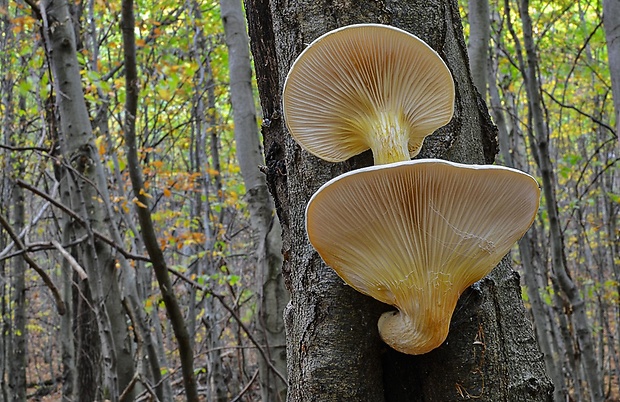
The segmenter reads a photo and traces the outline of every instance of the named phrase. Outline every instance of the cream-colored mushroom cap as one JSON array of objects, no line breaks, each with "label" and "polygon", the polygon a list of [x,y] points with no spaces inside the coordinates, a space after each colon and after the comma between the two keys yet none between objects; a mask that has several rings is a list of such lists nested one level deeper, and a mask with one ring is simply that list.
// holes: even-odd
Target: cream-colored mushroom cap
[{"label": "cream-colored mushroom cap", "polygon": [[318,157],[331,162],[343,161],[370,148],[377,164],[408,160],[419,152],[425,137],[449,122],[453,116],[454,84],[450,71],[438,54],[419,38],[405,31],[390,26],[375,24],[359,24],[336,29],[318,38],[303,51],[292,66],[285,83],[283,94],[283,108],[285,121],[293,138],[305,149]]},{"label": "cream-colored mushroom cap", "polygon": [[409,161],[361,169],[346,173],[326,183],[312,197],[306,209],[306,229],[311,243],[326,263],[334,269],[343,280],[357,290],[399,310],[383,314],[378,322],[381,338],[396,350],[410,354],[423,354],[441,345],[447,336],[451,317],[460,294],[468,287],[488,274],[532,224],[538,208],[540,192],[536,180],[525,173],[505,167],[467,165],[431,159]]}]

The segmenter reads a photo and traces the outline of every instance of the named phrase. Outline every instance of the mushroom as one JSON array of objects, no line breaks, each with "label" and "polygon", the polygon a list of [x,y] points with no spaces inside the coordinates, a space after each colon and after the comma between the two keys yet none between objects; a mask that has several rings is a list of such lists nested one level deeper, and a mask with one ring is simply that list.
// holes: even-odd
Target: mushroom
[{"label": "mushroom", "polygon": [[313,195],[306,209],[306,228],[309,240],[327,265],[331,266],[345,282],[357,290],[382,302],[395,306],[399,310],[383,313],[378,322],[379,332],[383,340],[394,349],[407,354],[424,354],[441,345],[447,337],[451,318],[458,299],[462,292],[489,273],[532,224],[539,205],[539,186],[532,176],[516,170],[499,166],[467,165],[440,160],[429,159],[408,161],[359,169],[339,176],[326,183]]},{"label": "mushroom", "polygon": [[296,59],[287,77],[283,92],[283,108],[285,121],[292,136],[304,149],[318,157],[331,162],[343,161],[371,148],[376,165],[407,160],[419,153],[424,138],[438,128],[447,124],[453,116],[454,84],[450,71],[437,53],[416,36],[395,27],[377,24],[359,24],[336,29],[316,39]]}]

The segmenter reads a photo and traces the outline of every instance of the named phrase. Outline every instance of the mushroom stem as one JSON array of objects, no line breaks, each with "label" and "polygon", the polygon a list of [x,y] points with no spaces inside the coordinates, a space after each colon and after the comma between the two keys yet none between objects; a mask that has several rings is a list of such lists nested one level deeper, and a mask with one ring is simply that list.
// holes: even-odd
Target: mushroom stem
[{"label": "mushroom stem", "polygon": [[441,345],[447,337],[449,331],[450,319],[450,313],[442,317],[437,321],[433,323],[427,323],[425,319],[419,319],[414,320],[406,314],[400,311],[390,311],[381,315],[378,322],[379,334],[384,342],[394,349],[402,353],[414,355],[418,355],[427,353]]},{"label": "mushroom stem", "polygon": [[410,155],[408,147],[409,137],[408,127],[403,118],[401,113],[396,113],[387,111],[378,113],[373,123],[369,123],[368,138],[367,138],[370,148],[372,149],[375,165],[406,161],[410,159]]}]

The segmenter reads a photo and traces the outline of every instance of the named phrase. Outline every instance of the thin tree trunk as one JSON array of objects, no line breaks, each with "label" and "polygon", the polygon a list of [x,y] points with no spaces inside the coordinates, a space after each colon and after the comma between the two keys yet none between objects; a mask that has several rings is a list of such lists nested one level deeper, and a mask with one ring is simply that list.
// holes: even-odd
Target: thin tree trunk
[{"label": "thin tree trunk", "polygon": [[469,19],[469,42],[468,46],[469,62],[472,77],[474,84],[484,99],[486,98],[488,73],[488,49],[490,37],[490,21],[489,0],[468,0]]},{"label": "thin tree trunk", "polygon": [[103,370],[102,343],[100,339],[96,313],[92,310],[93,302],[87,280],[81,280],[77,278],[77,275],[73,275],[76,283],[74,295],[75,315],[73,319],[75,324],[76,353],[75,360],[76,375],[75,382],[76,386],[75,395],[79,401],[93,401],[102,400],[102,392],[101,375]]},{"label": "thin tree trunk", "polygon": [[[131,266],[125,257],[119,256],[118,260],[121,266],[122,289],[123,297],[127,297],[129,301],[126,306],[132,310],[132,315],[137,321],[137,329],[142,335],[148,370],[146,370],[146,379],[150,379],[155,388],[158,398],[162,400],[171,399],[170,380],[162,377],[161,368],[162,355],[158,353],[155,344],[153,331],[150,330],[143,307],[144,297],[141,297],[138,288],[140,281],[137,274],[140,270]],[[101,134],[105,136],[108,148],[112,148],[112,141],[109,126],[108,94],[98,85],[97,92],[102,101],[93,120],[93,127]],[[97,36],[98,32],[95,19],[94,0],[88,0],[88,18],[90,22],[87,41],[90,47],[90,67],[94,72],[99,72],[99,42]],[[119,225],[118,219],[110,220],[109,230],[114,241],[118,244],[123,244],[123,239],[118,229]],[[117,154],[113,154],[109,156],[112,160],[114,165],[114,175],[117,183],[123,183]],[[133,233],[138,233],[135,223],[127,216],[122,217]],[[103,200],[109,216],[114,216],[110,203]],[[124,187],[120,186],[118,190],[122,198],[127,198]],[[142,243],[133,238],[134,246]],[[131,397],[132,393],[128,393],[126,397]],[[140,391],[139,384],[136,390]]]},{"label": "thin tree trunk", "polygon": [[469,394],[483,400],[551,400],[551,386],[544,372],[544,365],[521,300],[518,278],[505,261],[489,276],[464,294],[453,318],[452,329],[446,343],[436,350],[422,356],[405,356],[391,350],[380,341],[377,331],[377,319],[388,307],[358,293],[345,285],[330,268],[326,267],[308,243],[304,229],[305,207],[312,194],[326,181],[343,172],[372,163],[371,155],[366,153],[341,164],[329,164],[311,156],[294,143],[284,128],[280,106],[282,85],[293,61],[309,42],[331,29],[358,22],[384,22],[407,30],[419,36],[444,57],[456,81],[455,117],[451,123],[428,138],[420,157],[436,157],[471,163],[491,162],[496,154],[495,132],[483,102],[477,95],[469,74],[465,47],[457,4],[453,1],[418,2],[414,1],[382,2],[246,0],[246,5],[264,117],[263,132],[265,140],[267,177],[283,229],[284,270],[286,283],[291,291],[291,300],[285,312],[289,387],[288,401],[411,401],[415,400],[440,401],[461,400]]},{"label": "thin tree trunk", "polygon": [[[554,384],[554,401],[564,401],[567,393],[564,383],[562,368],[558,361],[559,355],[553,347],[553,332],[550,327],[550,322],[540,292],[541,287],[537,278],[540,273],[534,255],[538,241],[533,228],[519,240],[518,246],[524,273],[524,280],[531,306],[531,313],[535,324],[538,343],[544,357],[546,369]],[[500,154],[505,166],[516,167],[512,156],[520,154],[511,150],[508,126],[504,115],[497,85],[497,77],[493,74],[489,74],[490,111],[498,128],[498,139],[500,146]],[[526,161],[520,161],[521,165]]]},{"label": "thin tree trunk", "polygon": [[[14,47],[12,17],[8,13],[0,15],[0,73],[0,106],[3,110],[0,133],[2,134],[0,140],[5,145],[10,144],[13,124],[14,124],[13,99],[13,90],[15,81],[11,74],[7,74],[7,68],[10,64],[11,52],[5,51]],[[0,402],[9,402],[7,367],[9,363],[8,354],[10,343],[10,314],[7,304],[10,285],[4,280],[0,285]],[[0,199],[10,199],[11,180],[8,169],[3,169],[0,185]],[[8,264],[4,259],[0,264],[0,277],[8,278]],[[4,249],[6,245],[8,236],[5,231],[0,231],[0,249]],[[8,204],[3,202],[0,206],[0,215],[9,216]],[[10,150],[0,150],[0,159],[10,160]],[[9,0],[0,0],[0,8],[8,10]]]},{"label": "thin tree trunk", "polygon": [[[75,304],[73,302],[74,297],[73,288],[73,272],[67,259],[63,258],[61,264],[61,275],[63,298],[67,309],[66,314],[61,317],[60,330],[61,355],[62,363],[62,402],[71,402],[75,400],[76,382],[76,369],[75,348],[73,327],[74,317],[73,313]],[[70,231],[64,231],[62,237],[62,244],[68,244],[71,238]],[[69,227],[66,221],[63,227]]]},{"label": "thin tree trunk", "polygon": [[568,393],[565,386],[563,377],[562,368],[558,361],[558,353],[554,350],[552,341],[553,333],[549,327],[549,321],[546,315],[545,307],[539,292],[540,287],[537,278],[538,271],[535,267],[535,262],[534,255],[536,241],[532,234],[526,234],[519,242],[519,250],[521,257],[524,271],[525,283],[531,305],[532,314],[537,331],[537,335],[538,342],[544,357],[547,372],[551,377],[554,384],[554,401],[561,401],[566,400]]},{"label": "thin tree trunk", "polygon": [[[1,373],[8,369],[8,381],[9,397],[11,401],[20,402],[26,402],[27,334],[27,306],[25,273],[26,265],[24,258],[17,256],[11,260],[10,274],[5,276],[7,285],[4,289],[8,289],[10,295],[8,299],[12,308],[12,314],[2,315],[7,321],[7,331],[2,334],[4,343],[1,352],[7,359],[1,359],[7,364],[2,366]],[[11,219],[13,228],[16,233],[21,233],[25,224],[24,190],[14,184],[14,180],[24,175],[24,157],[15,151],[11,152],[6,151],[6,157],[3,171],[5,180],[3,184],[6,188],[7,193],[2,198],[4,211],[0,211]],[[9,146],[19,146],[24,138],[24,131],[26,127],[24,116],[19,121],[16,125],[13,101],[13,86],[15,82],[5,70],[6,75],[0,80],[1,104],[3,113],[2,122],[3,141]],[[12,47],[15,40],[9,20],[2,17],[2,33],[4,40],[0,49],[8,49]],[[18,109],[23,111],[26,107],[26,99],[20,95]],[[0,65],[8,66],[8,52],[0,57]],[[25,68],[25,61],[22,60],[22,68]],[[1,381],[4,385],[5,379],[4,374]]]},{"label": "thin tree trunk", "polygon": [[532,33],[532,26],[529,14],[529,0],[520,0],[519,5],[523,27],[523,33],[524,45],[527,57],[527,68],[523,73],[531,111],[540,159],[540,168],[545,205],[549,220],[549,225],[551,245],[552,265],[560,287],[567,298],[573,311],[577,337],[586,377],[588,381],[590,395],[592,402],[603,401],[601,375],[596,359],[595,348],[591,333],[584,302],[577,288],[568,273],[564,259],[564,248],[555,193],[555,187],[554,170],[549,151],[549,134],[546,127],[542,110],[541,96],[536,73],[537,58]]},{"label": "thin tree trunk", "polygon": [[[194,133],[192,163],[192,170],[199,174],[200,192],[195,192],[194,209],[197,218],[202,218],[205,240],[202,246],[207,252],[207,257],[197,262],[195,268],[199,275],[217,275],[221,272],[213,255],[217,243],[219,231],[216,226],[224,222],[227,209],[222,206],[218,220],[213,216],[214,212],[211,207],[212,191],[214,191],[219,202],[223,199],[220,166],[218,130],[216,126],[216,105],[215,86],[211,64],[211,51],[202,24],[203,16],[199,2],[192,0],[188,5],[194,32],[192,40],[193,52],[198,68],[194,78],[195,84],[193,111],[194,117]],[[204,310],[203,324],[207,327],[205,344],[208,351],[205,366],[208,378],[207,399],[219,402],[228,400],[228,385],[223,371],[220,334],[224,331],[221,309],[214,298],[201,298],[201,306],[193,306]],[[209,162],[208,153],[212,158]]]},{"label": "thin tree trunk", "polygon": [[[620,0],[603,0],[603,21],[607,46],[608,62],[612,86],[612,93],[614,105],[616,130],[616,135],[618,140],[616,149],[620,149]],[[608,218],[605,222],[608,222],[607,228],[608,238],[613,240],[618,232],[617,225],[618,220],[613,218],[617,215],[613,212],[618,210],[617,203],[609,199],[605,203],[604,209]],[[609,249],[611,266],[613,267],[613,271],[614,277],[617,283],[617,292],[620,292],[620,264],[613,263],[620,254],[620,242],[615,241]],[[616,342],[612,350],[620,350],[620,320],[616,319]],[[620,303],[616,307],[616,317],[620,316]]]},{"label": "thin tree trunk", "polygon": [[[25,260],[20,256],[12,259],[11,292],[11,304],[13,308],[13,318],[11,328],[9,355],[9,387],[12,392],[12,402],[26,402],[26,396],[27,341],[26,288],[25,274],[26,268]],[[13,211],[12,217],[14,231],[19,233],[23,230],[25,218],[24,195],[23,188],[14,185],[12,201]],[[23,175],[23,164],[17,160],[9,161],[12,166],[14,177],[19,177]],[[24,102],[20,102],[24,108]]]},{"label": "thin tree trunk", "polygon": [[[616,122],[616,133],[620,134],[620,0],[603,0],[603,19],[607,48],[609,69],[612,83],[612,90]],[[620,144],[620,135],[618,137],[618,144]]]},{"label": "thin tree trunk", "polygon": [[281,231],[267,187],[265,176],[260,171],[258,167],[264,165],[264,159],[261,151],[252,86],[252,74],[249,46],[241,0],[220,0],[221,12],[229,54],[230,93],[233,112],[236,153],[246,189],[246,197],[250,213],[256,265],[256,277],[260,278],[258,282],[259,307],[256,321],[258,330],[257,338],[264,346],[270,364],[259,356],[261,395],[264,402],[285,401],[287,385],[273,372],[272,367],[279,371],[282,375],[286,375],[286,341],[284,329],[283,312],[288,300],[281,271],[282,264],[281,249]]},{"label": "thin tree trunk", "polygon": [[[67,2],[62,0],[51,0],[40,3],[40,10],[43,17],[44,31],[53,73],[60,119],[64,160],[71,164],[71,169],[67,170],[64,192],[70,194],[73,209],[82,215],[92,228],[105,232],[108,226],[109,218],[105,209],[98,199],[108,200],[107,180],[96,148],[82,89],[80,70],[77,59],[75,39]],[[121,303],[120,291],[117,280],[114,257],[109,246],[93,238],[88,228],[78,228],[82,233],[89,235],[90,239],[81,245],[80,259],[89,274],[89,284],[94,303],[95,312],[102,342],[102,349],[105,366],[105,390],[113,401],[132,379],[134,372],[133,357],[129,348],[129,335]]]},{"label": "thin tree trunk", "polygon": [[145,247],[150,257],[159,286],[163,301],[177,341],[185,391],[187,400],[191,402],[198,401],[197,386],[193,369],[193,350],[183,315],[175,294],[173,286],[168,273],[168,268],[161,249],[159,245],[148,206],[149,202],[146,191],[138,158],[136,138],[136,123],[139,87],[136,60],[135,28],[134,5],[132,0],[122,0],[122,10],[121,25],[123,40],[123,49],[125,69],[125,84],[126,88],[125,115],[123,126],[127,151],[127,162],[131,181],[135,197],[138,201],[136,208]]}]

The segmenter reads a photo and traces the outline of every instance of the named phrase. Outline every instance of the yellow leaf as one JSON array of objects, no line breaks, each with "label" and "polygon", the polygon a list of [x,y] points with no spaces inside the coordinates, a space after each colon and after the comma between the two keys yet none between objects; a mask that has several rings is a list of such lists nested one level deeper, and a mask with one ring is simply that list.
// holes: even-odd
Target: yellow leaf
[{"label": "yellow leaf", "polygon": [[164,188],[163,191],[163,193],[165,197],[169,197],[171,196],[171,192],[168,188]]},{"label": "yellow leaf", "polygon": [[133,201],[133,203],[142,208],[148,208],[145,204],[141,202],[136,198],[134,198]]},{"label": "yellow leaf", "polygon": [[152,196],[146,192],[144,188],[141,188],[139,194],[146,197],[147,198],[152,198]]},{"label": "yellow leaf", "polygon": [[165,101],[170,101],[172,98],[172,94],[170,90],[166,88],[161,88],[157,90],[160,98]]}]

